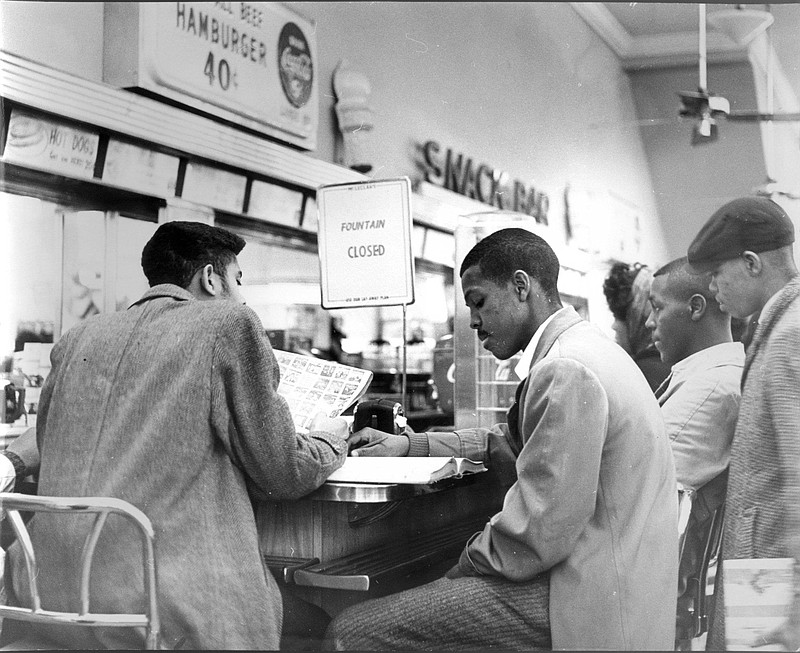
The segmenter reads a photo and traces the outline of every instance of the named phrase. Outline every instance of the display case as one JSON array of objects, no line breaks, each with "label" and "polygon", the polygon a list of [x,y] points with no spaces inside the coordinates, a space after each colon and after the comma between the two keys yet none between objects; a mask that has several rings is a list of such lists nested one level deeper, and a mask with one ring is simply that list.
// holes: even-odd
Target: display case
[{"label": "display case", "polygon": [[[515,400],[516,389],[520,381],[514,370],[522,352],[502,362],[483,348],[475,333],[470,327],[469,309],[465,306],[459,275],[455,274],[454,363],[454,421],[456,429],[491,426],[506,419],[506,412]],[[584,318],[588,319],[588,307],[585,268],[579,256],[560,241],[551,228],[538,223],[531,216],[509,211],[490,211],[460,216],[455,232],[456,258],[458,265],[477,242],[494,232],[504,228],[517,227],[533,232],[545,239],[558,255],[561,266],[559,277],[559,290],[562,302],[573,306]]]}]

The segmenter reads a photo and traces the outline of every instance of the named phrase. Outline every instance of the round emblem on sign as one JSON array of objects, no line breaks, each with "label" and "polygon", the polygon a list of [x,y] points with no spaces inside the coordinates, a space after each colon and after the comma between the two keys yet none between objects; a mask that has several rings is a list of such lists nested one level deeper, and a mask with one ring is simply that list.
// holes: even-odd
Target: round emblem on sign
[{"label": "round emblem on sign", "polygon": [[290,22],[285,24],[279,35],[278,46],[278,68],[283,90],[287,98],[294,107],[300,108],[307,103],[311,95],[313,78],[313,64],[308,43],[300,28],[294,23]]}]

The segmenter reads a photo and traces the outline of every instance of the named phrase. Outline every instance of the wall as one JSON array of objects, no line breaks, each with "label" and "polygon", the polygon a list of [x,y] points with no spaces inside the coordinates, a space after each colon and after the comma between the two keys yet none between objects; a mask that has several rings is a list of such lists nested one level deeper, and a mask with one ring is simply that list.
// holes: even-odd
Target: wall
[{"label": "wall", "polygon": [[643,215],[642,259],[663,259],[663,237],[658,223],[646,158],[636,126],[631,87],[615,56],[566,3],[343,3],[301,2],[290,5],[318,23],[317,39],[321,60],[322,99],[318,157],[336,161],[334,94],[330,81],[334,68],[343,58],[369,78],[372,85],[371,105],[375,113],[373,174],[378,176],[419,175],[413,163],[416,145],[430,139],[503,171],[550,194],[552,220],[559,224],[563,217],[561,194],[566,183],[575,188],[609,190],[636,206]]},{"label": "wall", "polygon": [[[371,80],[375,125],[372,141],[375,177],[421,176],[415,164],[416,146],[429,138],[491,166],[551,195],[550,216],[558,227],[563,219],[562,193],[565,185],[613,194],[635,207],[641,215],[641,260],[663,259],[664,246],[642,141],[637,131],[630,83],[613,54],[566,3],[345,3],[301,2],[288,4],[316,22],[322,102],[318,150],[310,155],[332,162],[338,156],[332,73],[341,59],[346,59]],[[98,82],[102,77],[102,3],[3,2],[4,49]]]},{"label": "wall", "polygon": [[[718,141],[692,146],[690,142],[693,121],[679,119],[677,91],[696,91],[698,84],[697,66],[638,71],[631,74],[637,110],[640,120],[653,122],[641,126],[642,139],[651,169],[654,189],[667,247],[671,257],[683,256],[700,227],[713,212],[728,200],[752,193],[753,188],[764,183],[766,175],[760,131],[757,123],[718,120]],[[752,68],[748,62],[709,65],[708,79],[709,89],[730,101],[732,110],[754,109],[756,105]]]},{"label": "wall", "polygon": [[0,2],[0,45],[2,49],[45,64],[53,68],[95,81],[102,81],[103,17],[103,2],[37,2],[21,1],[17,2]]}]

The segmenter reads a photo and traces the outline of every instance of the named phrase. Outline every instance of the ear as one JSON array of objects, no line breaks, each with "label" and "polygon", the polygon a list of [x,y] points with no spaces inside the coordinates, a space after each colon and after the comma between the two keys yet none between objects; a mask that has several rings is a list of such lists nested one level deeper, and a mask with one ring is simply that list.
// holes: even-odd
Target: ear
[{"label": "ear", "polygon": [[515,270],[513,277],[513,283],[515,291],[521,301],[525,302],[531,290],[531,280],[528,274],[523,270]]},{"label": "ear", "polygon": [[206,264],[197,274],[198,275],[199,288],[201,292],[206,293],[211,296],[216,296],[219,290],[220,290],[218,282],[214,278],[214,270],[212,264]]},{"label": "ear", "polygon": [[763,268],[763,262],[758,254],[749,250],[745,250],[741,256],[745,263],[746,269],[751,276],[758,276],[761,272]]},{"label": "ear", "polygon": [[701,294],[695,293],[689,300],[690,319],[693,321],[699,321],[705,313],[707,308],[707,301]]}]

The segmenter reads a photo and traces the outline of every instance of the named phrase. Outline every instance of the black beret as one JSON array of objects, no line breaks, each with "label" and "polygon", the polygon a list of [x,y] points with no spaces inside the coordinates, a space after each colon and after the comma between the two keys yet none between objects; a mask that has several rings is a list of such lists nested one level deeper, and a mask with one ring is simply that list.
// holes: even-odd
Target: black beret
[{"label": "black beret", "polygon": [[757,253],[777,249],[791,244],[795,241],[794,227],[788,215],[777,203],[766,197],[753,196],[736,199],[722,206],[711,216],[691,243],[688,250],[688,260],[691,267],[698,271],[704,271],[724,261],[736,258],[747,250]]}]

